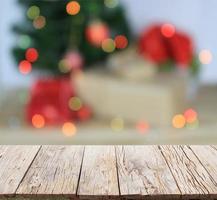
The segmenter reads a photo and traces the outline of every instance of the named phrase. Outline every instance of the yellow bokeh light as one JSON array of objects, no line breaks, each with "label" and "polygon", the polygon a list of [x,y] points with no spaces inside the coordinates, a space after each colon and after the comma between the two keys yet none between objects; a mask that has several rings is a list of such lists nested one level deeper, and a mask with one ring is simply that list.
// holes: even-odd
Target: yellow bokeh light
[{"label": "yellow bokeh light", "polygon": [[46,18],[44,16],[40,16],[36,18],[35,18],[33,22],[33,26],[37,29],[41,29],[44,28],[45,24],[46,26]]},{"label": "yellow bokeh light", "polygon": [[108,38],[109,39],[105,39],[102,43],[102,48],[105,52],[110,53],[114,51],[115,49],[115,43],[112,39]]},{"label": "yellow bokeh light", "polygon": [[184,116],[180,114],[179,115],[175,115],[172,120],[172,123],[174,128],[178,128],[179,129],[184,127],[186,123],[186,120]]},{"label": "yellow bokeh light", "polygon": [[27,11],[27,15],[29,19],[33,20],[39,16],[40,14],[40,10],[38,6],[31,6]]},{"label": "yellow bokeh light", "polygon": [[212,55],[211,51],[210,51],[206,49],[202,50],[199,54],[199,59],[201,63],[207,65],[205,64],[210,64],[212,60]]},{"label": "yellow bokeh light", "polygon": [[62,129],[63,134],[68,137],[73,136],[76,134],[76,130],[77,130],[75,125],[74,124],[70,122],[67,122],[63,124]]},{"label": "yellow bokeh light", "polygon": [[65,73],[67,73],[71,71],[71,70],[68,64],[67,60],[63,59],[59,61],[58,65],[60,72]]},{"label": "yellow bokeh light", "polygon": [[118,0],[104,0],[104,3],[106,7],[111,8],[115,8],[118,4]]},{"label": "yellow bokeh light", "polygon": [[82,105],[82,100],[81,102],[80,98],[76,97],[72,97],[71,99],[70,97],[69,104],[69,108],[74,111],[77,111],[81,109]]},{"label": "yellow bokeh light", "polygon": [[79,13],[80,9],[80,4],[76,1],[73,1],[69,2],[66,6],[66,10],[69,15],[75,15]]},{"label": "yellow bokeh light", "polygon": [[112,118],[110,125],[113,131],[117,131],[118,132],[123,130],[124,126],[124,122],[122,118],[118,117],[113,119]]}]

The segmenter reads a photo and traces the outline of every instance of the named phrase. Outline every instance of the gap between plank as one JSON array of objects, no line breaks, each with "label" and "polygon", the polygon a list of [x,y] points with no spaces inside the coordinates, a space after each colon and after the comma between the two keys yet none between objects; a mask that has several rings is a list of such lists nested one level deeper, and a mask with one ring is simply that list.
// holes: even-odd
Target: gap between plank
[{"label": "gap between plank", "polygon": [[78,190],[80,182],[80,180],[82,169],[84,157],[84,153],[85,153],[86,146],[83,147],[83,152],[82,157],[80,169],[78,179],[76,190],[76,191],[75,195],[78,196]]},{"label": "gap between plank", "polygon": [[171,169],[165,156],[163,153],[163,151],[159,145],[158,144],[158,148],[160,152],[163,157],[164,161],[165,159],[166,165],[167,165],[169,169],[171,174],[172,174],[173,179],[174,179],[177,186],[180,192],[180,195],[182,195],[181,189],[180,188],[178,184],[176,179],[175,178],[174,174],[173,174]]},{"label": "gap between plank", "polygon": [[[188,145],[187,148],[189,148],[195,156],[199,162],[203,167],[207,173],[208,173],[210,177],[213,181],[213,183],[214,181],[216,185],[217,183],[213,178],[212,176],[206,168],[200,159],[191,147]],[[183,149],[183,151],[184,151],[184,150]]]},{"label": "gap between plank", "polygon": [[40,146],[34,157],[31,162],[29,166],[23,176],[16,189],[14,194],[16,195],[17,193],[17,191],[20,186],[20,185],[24,179],[29,170],[37,156],[40,151],[42,147],[42,145],[40,145]]},{"label": "gap between plank", "polygon": [[[119,196],[121,196],[120,185],[119,177],[118,168],[117,155],[117,151],[116,146],[114,146],[115,150],[115,154],[116,164],[116,168],[117,178],[118,186]],[[122,148],[124,147],[122,146],[121,146]]]}]

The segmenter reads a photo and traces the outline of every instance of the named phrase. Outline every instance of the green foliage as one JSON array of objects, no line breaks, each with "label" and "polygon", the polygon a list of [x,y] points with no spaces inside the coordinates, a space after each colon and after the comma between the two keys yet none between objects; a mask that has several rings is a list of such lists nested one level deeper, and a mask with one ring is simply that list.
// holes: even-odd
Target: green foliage
[{"label": "green foliage", "polygon": [[[13,28],[14,32],[18,35],[18,40],[20,35],[26,35],[30,37],[31,43],[30,47],[33,47],[37,49],[39,53],[39,58],[35,64],[34,62],[34,68],[47,70],[55,74],[59,74],[58,63],[70,48],[77,49],[83,55],[85,62],[85,68],[95,62],[103,60],[109,54],[103,52],[101,48],[95,47],[86,40],[85,31],[88,24],[92,20],[98,19],[107,24],[110,30],[112,39],[119,34],[125,34],[129,40],[130,38],[130,34],[127,23],[124,16],[124,11],[120,5],[119,5],[114,8],[109,8],[105,6],[103,0],[82,0],[78,1],[81,7],[80,12],[76,15],[72,16],[67,14],[66,10],[66,6],[69,0],[17,0],[23,7],[23,11],[25,14],[25,21],[20,24],[16,24]],[[26,14],[29,7],[34,5],[40,7],[40,14],[46,18],[46,26],[41,29],[36,29],[33,27],[32,20],[28,18]],[[25,58],[25,49],[18,45],[13,48],[13,53],[17,63]]]}]

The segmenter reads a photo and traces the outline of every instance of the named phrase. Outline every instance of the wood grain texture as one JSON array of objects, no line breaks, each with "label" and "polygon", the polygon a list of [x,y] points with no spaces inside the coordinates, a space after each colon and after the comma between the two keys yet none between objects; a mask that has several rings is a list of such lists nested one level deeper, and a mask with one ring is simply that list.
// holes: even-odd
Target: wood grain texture
[{"label": "wood grain texture", "polygon": [[109,196],[114,197],[119,195],[118,183],[116,166],[115,147],[113,146],[86,146],[85,150],[80,180],[78,190],[78,195],[81,197],[88,198],[88,199],[94,196],[103,197],[107,197]]},{"label": "wood grain texture", "polygon": [[84,147],[80,146],[43,146],[34,161],[32,165],[19,187],[17,191],[18,195],[59,195],[63,195],[73,197],[76,195],[76,191],[78,183],[79,176],[82,160]]},{"label": "wood grain texture", "polygon": [[0,195],[9,195],[14,194],[16,190],[24,176],[30,165],[37,153],[40,147],[41,146],[0,146]]},{"label": "wood grain texture", "polygon": [[121,195],[127,196],[138,195],[143,195],[147,196],[148,195],[159,196],[167,194],[167,195],[172,196],[172,194],[175,196],[179,196],[180,192],[172,175],[161,153],[156,146],[116,146],[117,159],[118,173],[119,177],[120,191]]},{"label": "wood grain texture", "polygon": [[206,194],[207,195],[212,194],[216,194],[217,190],[215,183],[211,176],[207,172],[206,170],[188,146],[160,146],[162,153],[167,161],[169,167],[181,191],[182,195],[187,195],[193,197],[198,197],[202,194]]},{"label": "wood grain texture", "polygon": [[217,148],[214,146],[189,146],[184,148],[188,148],[193,151],[196,156],[200,162],[204,167],[210,175],[210,177],[215,183],[215,190],[217,193]]}]

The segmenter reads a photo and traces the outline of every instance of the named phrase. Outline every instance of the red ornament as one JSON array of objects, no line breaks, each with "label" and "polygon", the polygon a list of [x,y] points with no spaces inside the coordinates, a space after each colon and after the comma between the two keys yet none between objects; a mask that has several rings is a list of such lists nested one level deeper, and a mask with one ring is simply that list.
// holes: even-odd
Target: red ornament
[{"label": "red ornament", "polygon": [[31,62],[35,62],[38,58],[38,51],[34,48],[30,48],[28,49],[27,50],[25,56],[28,61]]},{"label": "red ornament", "polygon": [[89,119],[91,117],[92,113],[90,108],[86,106],[82,106],[82,107],[77,113],[78,119],[81,121],[85,121]]},{"label": "red ornament", "polygon": [[162,25],[157,25],[150,27],[147,31],[143,32],[139,39],[139,52],[145,57],[158,64],[161,64],[169,60],[182,67],[188,67],[193,57],[193,46],[191,38],[187,35],[176,30],[175,31],[175,27],[170,24],[164,24]]},{"label": "red ornament", "polygon": [[175,61],[175,63],[182,67],[188,67],[190,64],[192,60],[193,56],[193,47],[192,40],[187,35],[183,33],[177,32],[175,35],[168,40],[169,47],[171,50],[171,55]]},{"label": "red ornament", "polygon": [[116,48],[121,49],[122,49],[126,48],[128,44],[128,40],[127,40],[126,36],[122,35],[119,35],[115,37],[115,44]]},{"label": "red ornament", "polygon": [[106,24],[99,21],[95,21],[91,23],[90,23],[86,29],[86,37],[89,43],[90,42],[93,46],[100,47],[102,42],[106,39],[109,38],[110,33],[109,28]]},{"label": "red ornament", "polygon": [[139,39],[139,52],[146,58],[147,58],[152,61],[158,63],[162,63],[168,60],[169,59],[169,55],[167,47],[165,45],[164,40],[161,33],[161,26],[158,25],[150,27],[147,31],[145,31],[143,32]]}]

